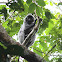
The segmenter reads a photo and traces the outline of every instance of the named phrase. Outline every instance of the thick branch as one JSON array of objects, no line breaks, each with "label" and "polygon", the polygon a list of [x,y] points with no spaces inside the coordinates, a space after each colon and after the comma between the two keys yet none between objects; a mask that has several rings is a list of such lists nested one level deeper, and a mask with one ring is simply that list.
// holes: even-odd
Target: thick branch
[{"label": "thick branch", "polygon": [[3,41],[4,41],[4,43],[12,44],[16,44],[14,40],[10,37],[4,28],[3,28],[1,24],[0,25],[0,40]]},{"label": "thick branch", "polygon": [[[31,50],[26,49],[26,48],[15,41],[8,35],[4,28],[0,25],[0,40],[8,45],[8,47],[7,48],[5,51],[6,54],[14,55],[21,56],[27,60],[27,61],[32,62],[43,62],[41,61],[45,62],[44,59],[39,56],[35,53],[30,51]],[[9,45],[7,44],[11,44]]]}]

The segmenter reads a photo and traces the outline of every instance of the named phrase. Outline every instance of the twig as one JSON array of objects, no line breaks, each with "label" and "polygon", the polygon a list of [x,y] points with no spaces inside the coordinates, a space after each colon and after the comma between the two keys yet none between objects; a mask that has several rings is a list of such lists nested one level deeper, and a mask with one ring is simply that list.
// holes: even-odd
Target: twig
[{"label": "twig", "polygon": [[6,4],[8,2],[0,2],[1,3],[5,3]]},{"label": "twig", "polygon": [[[56,43],[47,53],[44,57],[44,58],[56,47]],[[59,42],[58,40],[57,45]]]},{"label": "twig", "polygon": [[12,13],[13,14],[9,16],[5,21],[6,21],[11,17],[13,17],[11,16],[15,13],[15,9]]},{"label": "twig", "polygon": [[54,4],[62,11],[62,9],[52,1],[50,1]]},{"label": "twig", "polygon": [[41,53],[47,54],[43,52],[36,49],[32,47],[29,48],[32,48],[37,51]]}]

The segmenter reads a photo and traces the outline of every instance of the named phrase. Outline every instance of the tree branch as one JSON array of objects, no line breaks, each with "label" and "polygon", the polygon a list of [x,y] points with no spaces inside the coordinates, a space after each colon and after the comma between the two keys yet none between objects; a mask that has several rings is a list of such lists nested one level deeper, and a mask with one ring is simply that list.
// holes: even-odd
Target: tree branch
[{"label": "tree branch", "polygon": [[4,28],[3,28],[1,24],[0,25],[0,40],[3,41],[5,42],[3,43],[12,44],[16,44],[16,43],[8,34]]},{"label": "tree branch", "polygon": [[[18,42],[14,41],[8,34],[5,30],[0,23],[0,40],[9,46],[7,46],[7,49],[6,48],[4,53],[12,55],[21,56],[26,59],[27,61],[29,61],[29,62],[42,62],[42,61],[45,62],[45,60],[39,56],[36,53],[32,52],[24,47],[24,46],[20,45]],[[9,45],[8,45],[9,44]],[[1,54],[1,53],[0,54]]]}]

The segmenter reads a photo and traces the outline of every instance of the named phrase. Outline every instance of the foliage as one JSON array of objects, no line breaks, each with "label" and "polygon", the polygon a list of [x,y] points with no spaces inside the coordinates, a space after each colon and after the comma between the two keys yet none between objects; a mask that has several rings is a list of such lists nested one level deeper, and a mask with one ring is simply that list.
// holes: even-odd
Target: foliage
[{"label": "foliage", "polygon": [[[51,4],[49,5],[53,6],[53,3],[51,2],[47,3],[49,2],[47,0],[43,1],[45,0],[28,0],[25,2],[22,0],[16,0],[18,1],[12,0],[13,1],[9,1],[8,3],[5,4],[7,5],[0,5],[0,22],[2,25],[6,30],[11,37],[16,34],[17,34],[20,28],[20,26],[21,26],[26,15],[29,13],[35,14],[36,12],[36,15],[42,18],[43,20],[43,24],[41,24],[38,32],[36,35],[37,37],[35,43],[28,49],[32,50],[33,47],[33,52],[34,52],[41,56],[41,57],[45,57],[43,58],[48,62],[53,62],[53,61],[57,62],[61,62],[62,59],[61,58],[62,56],[60,56],[62,53],[62,41],[61,43],[62,39],[62,15],[59,13],[57,13],[53,14],[50,10],[45,8],[46,5]],[[59,4],[58,2],[58,6],[61,5],[62,5],[61,1]],[[51,60],[49,60],[50,58],[51,56]],[[1,42],[0,45],[2,45]]]}]

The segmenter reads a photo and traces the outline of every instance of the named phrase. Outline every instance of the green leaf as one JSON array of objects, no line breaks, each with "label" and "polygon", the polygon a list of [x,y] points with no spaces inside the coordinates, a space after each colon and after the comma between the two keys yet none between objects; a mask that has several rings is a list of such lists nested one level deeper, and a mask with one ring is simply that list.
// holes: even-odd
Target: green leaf
[{"label": "green leaf", "polygon": [[25,14],[28,13],[28,8],[29,8],[27,4],[25,4],[24,7]]},{"label": "green leaf", "polygon": [[1,10],[5,7],[7,6],[5,5],[0,5],[0,10]]},{"label": "green leaf", "polygon": [[45,16],[49,19],[51,18],[51,16],[50,12],[46,11],[48,12],[45,12]]},{"label": "green leaf", "polygon": [[53,6],[53,4],[54,3],[50,2],[50,5]]},{"label": "green leaf", "polygon": [[32,3],[29,7],[29,12],[32,13],[33,13],[36,7],[35,3]]},{"label": "green leaf", "polygon": [[39,47],[35,47],[33,50],[34,52],[41,56],[42,56],[42,52],[40,48]]},{"label": "green leaf", "polygon": [[44,49],[46,47],[47,49],[47,44],[43,42],[40,41],[40,45],[43,46]]},{"label": "green leaf", "polygon": [[58,5],[62,5],[62,2],[61,2],[59,3],[58,4]]},{"label": "green leaf", "polygon": [[45,4],[44,0],[39,0],[37,1],[38,5],[43,6],[41,7],[45,6]]},{"label": "green leaf", "polygon": [[35,48],[38,44],[38,41],[34,41],[36,42],[33,44]]},{"label": "green leaf", "polygon": [[4,13],[5,21],[7,17],[7,9],[5,7],[2,9],[2,13]]},{"label": "green leaf", "polygon": [[6,46],[3,46],[5,45],[0,42],[0,47],[1,45],[4,49],[8,49],[7,48]]},{"label": "green leaf", "polygon": [[16,34],[17,34],[20,28],[20,25],[18,23],[14,23],[14,24],[11,29],[9,34],[11,37]]},{"label": "green leaf", "polygon": [[14,2],[9,2],[5,4],[8,6],[13,10],[20,11],[20,12],[24,11],[24,6],[22,0],[17,0],[17,2],[12,1]]},{"label": "green leaf", "polygon": [[42,8],[37,6],[36,7],[36,14],[39,16],[41,16],[42,10]]},{"label": "green leaf", "polygon": [[31,0],[27,0],[26,3],[29,4],[33,1]]},{"label": "green leaf", "polygon": [[53,23],[49,22],[49,27],[48,25],[50,31],[51,29],[52,31],[53,25],[54,27]]},{"label": "green leaf", "polygon": [[7,21],[3,23],[2,26],[6,28],[5,29],[9,27],[7,25],[9,21]]}]

